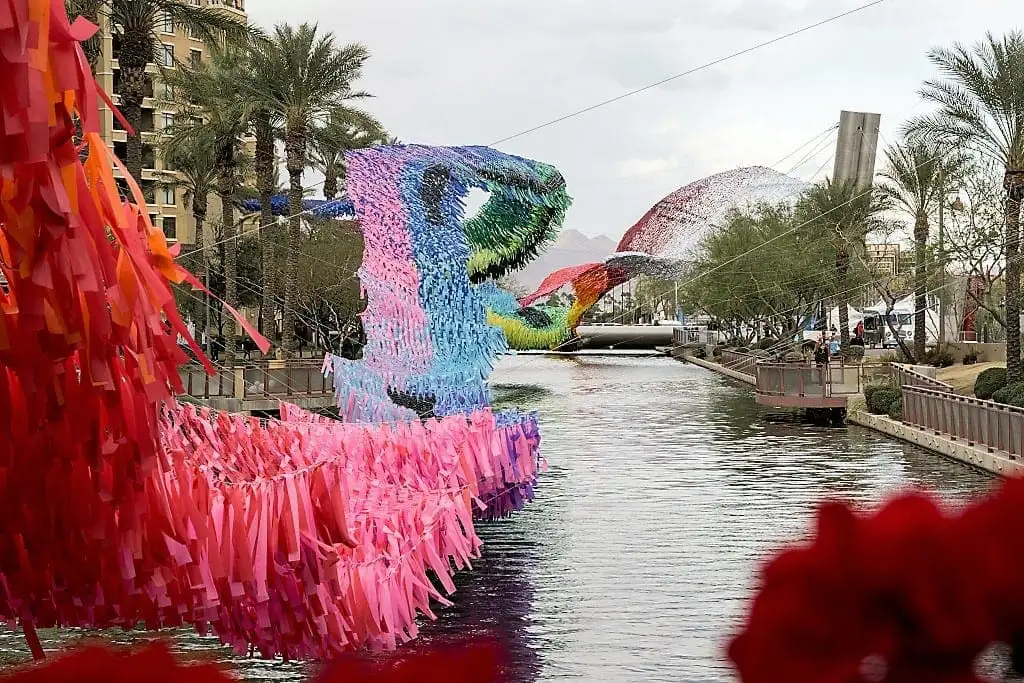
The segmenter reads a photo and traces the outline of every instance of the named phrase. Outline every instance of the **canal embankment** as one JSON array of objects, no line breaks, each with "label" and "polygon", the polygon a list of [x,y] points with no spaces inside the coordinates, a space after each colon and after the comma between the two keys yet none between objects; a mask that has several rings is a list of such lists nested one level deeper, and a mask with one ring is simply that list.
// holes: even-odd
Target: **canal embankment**
[{"label": "canal embankment", "polygon": [[[1024,410],[1017,408],[958,394],[954,386],[922,374],[909,367],[891,363],[889,371],[902,396],[902,416],[898,419],[868,412],[863,393],[848,396],[846,406],[846,422],[866,428],[995,475],[1004,477],[1024,475]],[[680,359],[715,373],[753,386],[759,392],[756,363],[740,365],[736,362],[722,364],[686,355]]]}]

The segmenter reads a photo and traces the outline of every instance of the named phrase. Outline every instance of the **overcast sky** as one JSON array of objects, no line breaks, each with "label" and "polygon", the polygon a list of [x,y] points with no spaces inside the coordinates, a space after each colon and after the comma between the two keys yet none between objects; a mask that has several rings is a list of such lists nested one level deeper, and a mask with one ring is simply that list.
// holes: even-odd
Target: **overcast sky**
[{"label": "overcast sky", "polygon": [[[360,41],[373,53],[360,86],[376,95],[367,106],[402,141],[438,145],[489,144],[565,114],[684,71],[863,4],[868,0],[378,0],[340,3],[336,0],[248,0],[249,19],[256,24],[316,22],[345,42]],[[574,202],[565,227],[617,238],[665,194],[700,177],[739,166],[772,165],[837,121],[842,108],[882,113],[882,137],[894,141],[903,118],[928,110],[916,94],[921,81],[935,73],[925,55],[932,46],[979,40],[988,29],[1001,32],[1024,24],[1017,0],[888,0],[879,6],[498,146],[501,150],[554,164],[565,176]],[[831,174],[831,143],[793,173],[805,179]],[[803,153],[775,167],[787,173]]]}]

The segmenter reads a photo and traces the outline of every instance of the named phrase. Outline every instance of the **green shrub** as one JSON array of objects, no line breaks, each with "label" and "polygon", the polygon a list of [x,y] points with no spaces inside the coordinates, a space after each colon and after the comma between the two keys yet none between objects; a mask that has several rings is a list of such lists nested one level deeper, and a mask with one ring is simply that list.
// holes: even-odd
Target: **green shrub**
[{"label": "green shrub", "polygon": [[921,360],[921,364],[929,365],[940,368],[951,367],[954,363],[954,359],[952,353],[947,349],[943,347],[938,347],[933,349],[929,349]]},{"label": "green shrub", "polygon": [[714,346],[712,353],[714,358],[721,358],[724,349],[720,346],[716,346],[715,348]]},{"label": "green shrub", "polygon": [[864,389],[863,393],[864,393],[866,404],[870,407],[873,394],[879,390],[884,389],[891,389],[898,390],[899,388],[891,377],[885,377],[867,385]]},{"label": "green shrub", "polygon": [[976,351],[969,351],[964,354],[962,362],[963,365],[972,365],[978,363],[979,359],[979,353]]},{"label": "green shrub", "polygon": [[1007,372],[1005,368],[991,368],[985,370],[979,374],[976,380],[974,388],[974,393],[977,398],[984,400],[994,399],[995,392],[1005,387],[1007,383]]},{"label": "green shrub", "polygon": [[749,353],[750,350],[747,348],[742,346],[735,349],[736,354],[737,353]]},{"label": "green shrub", "polygon": [[761,350],[771,350],[780,344],[777,340],[769,338],[765,338],[758,343],[756,347]]},{"label": "green shrub", "polygon": [[1024,382],[1009,384],[1005,387],[993,393],[992,400],[1001,404],[1024,408]]},{"label": "green shrub", "polygon": [[900,392],[892,402],[889,407],[888,414],[889,417],[895,420],[902,420],[902,393]]},{"label": "green shrub", "polygon": [[887,387],[881,387],[872,393],[868,406],[869,412],[879,415],[887,415],[894,401],[901,397],[901,393],[898,389]]}]

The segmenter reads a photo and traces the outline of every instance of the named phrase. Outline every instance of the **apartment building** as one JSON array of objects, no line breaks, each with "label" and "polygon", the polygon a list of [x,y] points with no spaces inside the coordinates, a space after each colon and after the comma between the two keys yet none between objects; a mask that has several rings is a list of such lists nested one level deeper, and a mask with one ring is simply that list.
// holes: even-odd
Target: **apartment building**
[{"label": "apartment building", "polygon": [[[176,174],[165,169],[156,148],[157,139],[163,129],[173,124],[175,112],[170,102],[173,98],[168,86],[160,81],[160,67],[173,68],[176,63],[193,62],[207,58],[207,49],[204,43],[168,18],[161,18],[155,29],[162,48],[155,56],[162,63],[148,65],[147,96],[144,100],[142,126],[144,169],[140,182],[154,225],[162,228],[169,241],[195,244],[195,223],[185,203],[183,189],[174,186]],[[119,42],[105,23],[101,21],[102,51],[96,75],[99,83],[111,96],[114,103],[119,105],[120,77],[117,55]],[[105,108],[102,113],[103,137],[119,157],[125,158],[127,133],[110,111]],[[219,8],[236,15],[241,22],[247,21],[243,0],[189,0],[193,5]],[[210,196],[208,214],[211,219],[219,214],[220,208],[216,196]]]}]

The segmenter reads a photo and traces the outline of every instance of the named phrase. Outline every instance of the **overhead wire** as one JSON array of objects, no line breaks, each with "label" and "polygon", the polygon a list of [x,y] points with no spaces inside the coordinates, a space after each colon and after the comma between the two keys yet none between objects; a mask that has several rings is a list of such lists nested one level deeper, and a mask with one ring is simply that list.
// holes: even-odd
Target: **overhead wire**
[{"label": "overhead wire", "polygon": [[[695,67],[611,98],[596,103],[492,142],[488,146],[493,146],[516,139],[551,126],[658,87],[665,84],[710,68],[769,46],[859,13],[884,3],[887,0],[872,0],[872,1],[831,16],[827,18],[777,36]],[[280,217],[272,223],[256,226],[250,230],[260,230],[308,213],[315,210],[311,208]],[[304,188],[309,189],[323,185],[326,179]]]},{"label": "overhead wire", "polygon": [[673,81],[715,66],[766,47],[866,10],[884,3],[887,0],[874,0],[867,3],[811,24],[807,25],[738,51],[619,95],[596,103],[492,142],[491,146],[504,143],[546,128],[647,91]]}]

